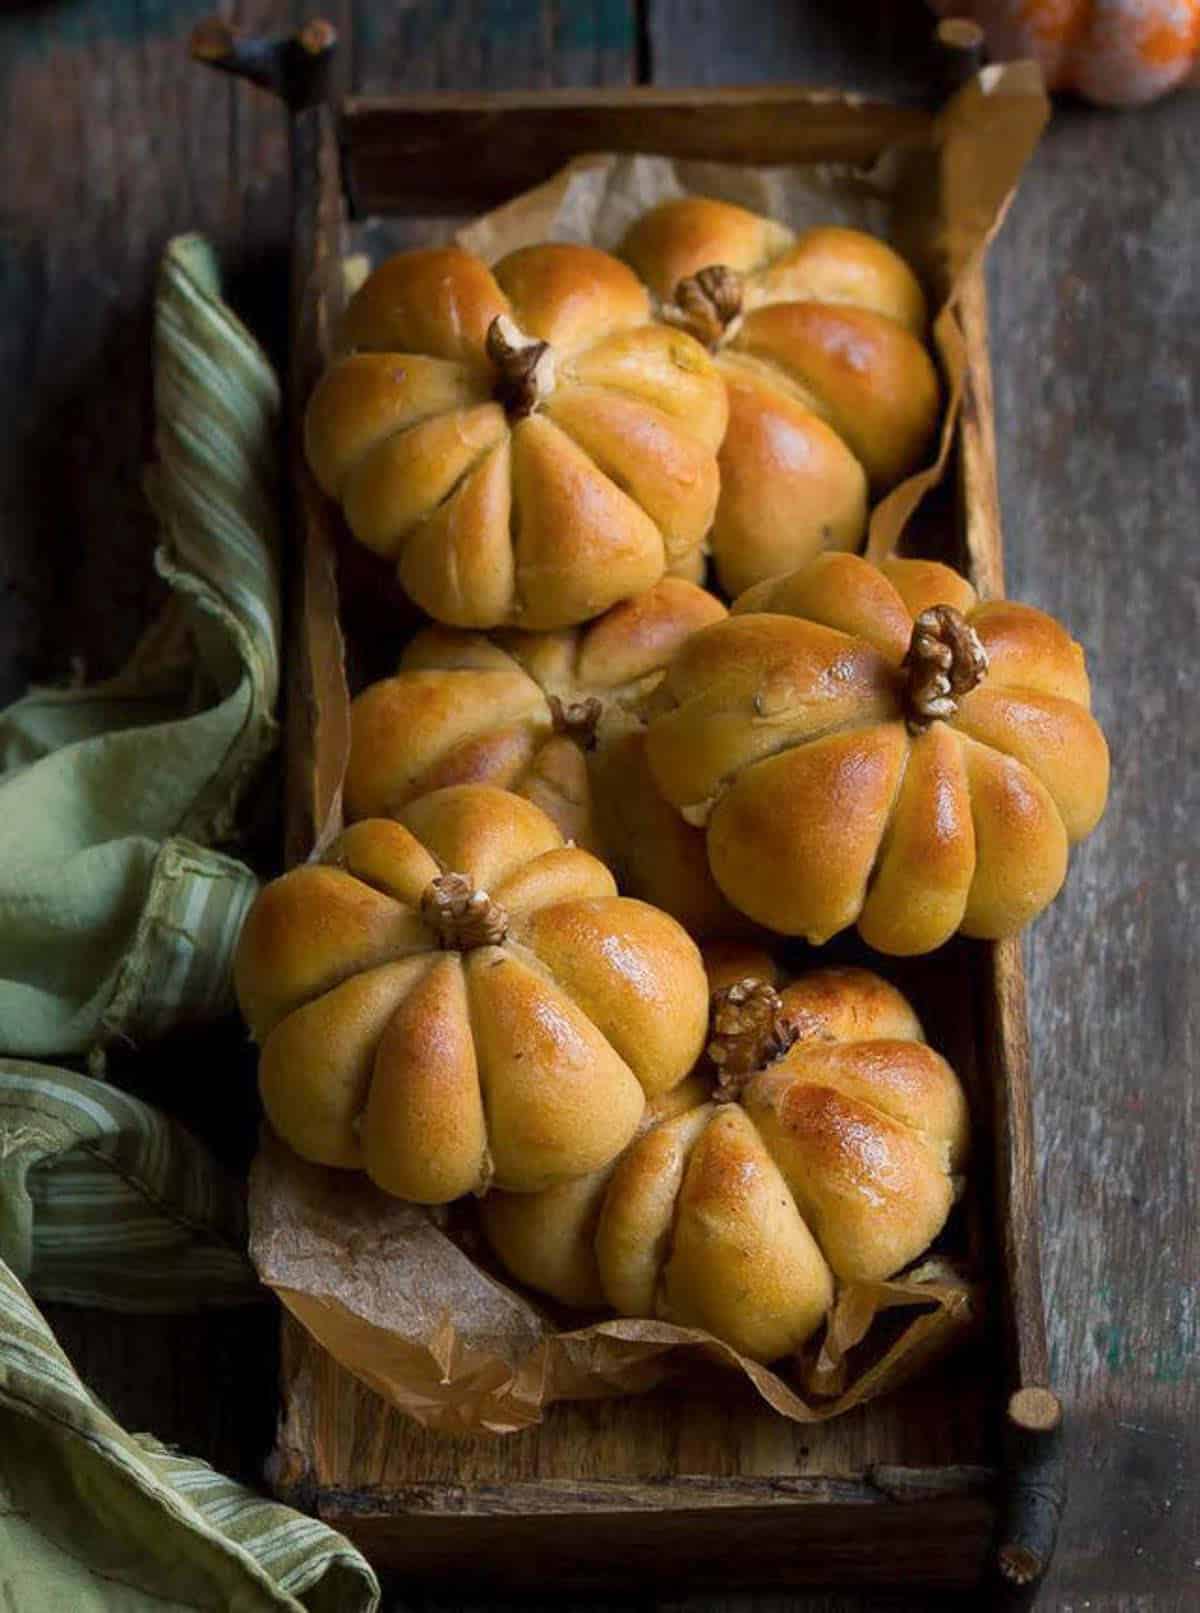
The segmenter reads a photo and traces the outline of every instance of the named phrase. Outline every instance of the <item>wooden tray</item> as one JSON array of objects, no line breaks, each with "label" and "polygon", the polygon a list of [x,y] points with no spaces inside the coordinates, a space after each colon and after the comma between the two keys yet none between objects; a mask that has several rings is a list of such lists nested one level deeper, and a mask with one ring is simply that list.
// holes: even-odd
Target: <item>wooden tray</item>
[{"label": "wooden tray", "polygon": [[[827,1425],[789,1424],[728,1376],[638,1398],[554,1406],[540,1427],[507,1438],[450,1440],[426,1432],[391,1409],[285,1318],[280,1436],[271,1474],[280,1493],[346,1532],[380,1569],[415,1579],[516,1588],[865,1583],[1008,1587],[1038,1577],[1049,1561],[1062,1502],[1057,1402],[1049,1391],[1040,1277],[1024,981],[1019,945],[956,942],[936,959],[943,1009],[927,1017],[933,1039],[959,1067],[972,1100],[979,1140],[974,1199],[995,1306],[990,1328],[939,1375]],[[290,382],[294,426],[325,358],[339,306],[348,212],[391,215],[392,240],[429,237],[421,219],[456,220],[528,188],[574,156],[602,149],[766,163],[822,158],[864,161],[899,138],[924,132],[930,113],[775,87],[749,91],[615,91],[346,101],[336,115],[319,101],[326,39],[303,36],[273,45],[215,38],[201,54],[278,90],[291,104],[295,193]],[[344,712],[323,708],[316,692],[341,675],[341,645],[330,517],[304,466],[294,431],[288,708],[288,860],[305,857],[337,804],[314,784],[314,756],[335,764],[347,745]],[[977,269],[960,304],[969,366],[940,543],[985,596],[1003,592],[984,285]]]}]

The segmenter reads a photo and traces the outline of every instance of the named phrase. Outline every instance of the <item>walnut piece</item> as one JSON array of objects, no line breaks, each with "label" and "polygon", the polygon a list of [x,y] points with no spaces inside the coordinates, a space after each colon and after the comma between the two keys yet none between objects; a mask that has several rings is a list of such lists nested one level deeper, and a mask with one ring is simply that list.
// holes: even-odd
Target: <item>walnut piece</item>
[{"label": "walnut piece", "polygon": [[743,278],[739,273],[724,265],[712,265],[680,281],[676,287],[672,307],[664,311],[673,323],[681,326],[708,348],[716,349],[725,337],[730,326],[742,311],[744,292]]},{"label": "walnut piece", "polygon": [[909,671],[904,693],[905,714],[910,732],[921,733],[937,719],[947,720],[956,714],[959,699],[980,684],[988,669],[988,656],[978,635],[957,608],[943,603],[922,611],[915,621],[910,644],[901,665]]},{"label": "walnut piece", "polygon": [[508,315],[499,315],[489,325],[485,343],[487,355],[498,374],[494,396],[512,419],[529,415],[552,393],[555,383],[555,357],[550,344],[525,335]]},{"label": "walnut piece", "polygon": [[713,1096],[717,1102],[736,1101],[747,1079],[784,1055],[797,1039],[797,1030],[784,1018],[784,1005],[779,994],[769,982],[755,977],[747,977],[713,993],[711,1001],[711,1034],[706,1053],[717,1071],[717,1086]]},{"label": "walnut piece", "polygon": [[603,711],[603,704],[597,696],[590,696],[578,701],[566,703],[558,696],[552,695],[547,698],[555,734],[571,739],[584,751],[594,750],[597,740],[597,726]]},{"label": "walnut piece", "polygon": [[460,873],[451,872],[435,877],[422,895],[420,907],[423,921],[437,933],[442,947],[448,950],[465,951],[502,942],[508,932],[509,920],[508,913],[483,890],[475,887],[470,879]]}]

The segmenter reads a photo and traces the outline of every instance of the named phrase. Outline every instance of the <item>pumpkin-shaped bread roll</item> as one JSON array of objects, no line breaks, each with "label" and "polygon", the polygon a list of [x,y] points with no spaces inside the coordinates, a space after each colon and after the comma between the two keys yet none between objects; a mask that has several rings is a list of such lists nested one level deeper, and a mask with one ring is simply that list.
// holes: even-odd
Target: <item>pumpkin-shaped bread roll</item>
[{"label": "pumpkin-shaped bread roll", "polygon": [[924,1042],[919,1022],[900,992],[860,968],[820,970],[778,990],[770,963],[742,949],[715,968],[708,1096],[687,1082],[660,1109],[649,1109],[641,1134],[615,1164],[565,1189],[530,1198],[497,1193],[480,1206],[485,1233],[505,1266],[519,1279],[571,1305],[607,1303],[625,1316],[655,1318],[708,1331],[746,1356],[766,1363],[793,1352],[817,1330],[832,1303],[836,1283],[886,1279],[920,1256],[944,1226],[967,1155],[968,1113],[961,1086],[948,1064]]},{"label": "pumpkin-shaped bread roll", "polygon": [[695,631],[725,617],[726,609],[715,597],[687,580],[669,577],[584,625],[542,634],[506,629],[487,635],[434,626],[417,634],[404,650],[397,673],[366,688],[351,704],[351,751],[345,783],[345,807],[350,818],[390,815],[418,796],[453,783],[488,782],[523,795],[541,805],[568,839],[592,849],[596,844],[586,760],[609,736],[638,720],[676,650]]},{"label": "pumpkin-shaped bread roll", "polygon": [[980,603],[968,582],[937,562],[891,558],[880,569],[855,556],[827,553],[789,576],[756,586],[738,599],[730,618],[691,637],[672,664],[646,737],[648,759],[663,795],[706,832],[709,865],[718,886],[737,909],[771,930],[821,943],[853,923],[870,945],[885,953],[914,954],[934,949],[959,929],[976,938],[1014,935],[1053,900],[1066,875],[1069,845],[1093,830],[1106,804],[1109,764],[1105,740],[1089,709],[1089,686],[1082,651],[1062,626],[1038,609],[1001,599]]},{"label": "pumpkin-shaped bread roll", "polygon": [[698,950],[676,921],[641,903],[617,896],[611,874],[588,852],[566,846],[554,824],[531,803],[489,785],[462,785],[435,792],[405,806],[398,821],[369,819],[347,828],[321,861],[295,868],[263,889],[247,918],[234,965],[240,1008],[261,1048],[259,1088],[274,1129],[303,1157],[321,1164],[363,1170],[384,1190],[415,1202],[440,1203],[497,1185],[528,1192],[590,1172],[612,1159],[636,1133],[647,1100],[683,1081],[704,1042],[708,993]]},{"label": "pumpkin-shaped bread roll", "polygon": [[695,576],[719,491],[715,457],[727,420],[725,390],[704,347],[680,329],[652,322],[648,295],[628,266],[588,245],[550,244],[517,250],[492,268],[456,246],[403,253],[385,262],[367,279],[348,306],[341,332],[345,353],[328,369],[310,400],[306,424],[307,457],[318,483],[341,505],[354,536],[394,564],[406,593],[434,619],[456,627],[553,629],[587,620],[674,570]]},{"label": "pumpkin-shaped bread roll", "polygon": [[925,298],[911,270],[891,248],[862,231],[833,227],[811,229],[798,236],[779,224],[724,202],[689,196],[662,204],[635,222],[620,249],[674,319],[712,350],[729,392],[729,426],[720,455],[721,491],[710,541],[718,578],[729,595],[795,567],[823,549],[857,549],[864,535],[871,503],[925,461],[939,417],[939,383],[924,342]]},{"label": "pumpkin-shaped bread roll", "polygon": [[505,629],[488,636],[435,626],[418,634],[403,653],[398,674],[367,687],[351,704],[351,751],[343,794],[350,819],[392,815],[418,796],[451,784],[485,781],[534,800],[553,819],[565,838],[602,855],[617,875],[620,889],[673,913],[694,934],[730,933],[739,920],[717,890],[707,869],[703,837],[660,798],[644,759],[641,718],[674,653],[691,633],[727,615],[717,598],[684,579],[664,578],[655,587],[616,606],[587,625],[544,634]]}]

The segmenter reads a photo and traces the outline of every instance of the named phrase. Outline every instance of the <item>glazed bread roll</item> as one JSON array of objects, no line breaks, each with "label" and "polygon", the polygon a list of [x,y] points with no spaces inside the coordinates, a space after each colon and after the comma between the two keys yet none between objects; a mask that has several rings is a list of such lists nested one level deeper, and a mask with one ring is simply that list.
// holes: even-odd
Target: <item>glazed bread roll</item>
[{"label": "glazed bread roll", "polygon": [[345,784],[345,808],[350,819],[392,815],[421,794],[455,783],[486,782],[517,792],[541,807],[568,839],[605,857],[623,891],[670,912],[694,935],[731,933],[743,923],[716,888],[708,870],[702,833],[690,827],[659,794],[645,760],[642,720],[671,658],[691,633],[726,616],[725,607],[710,594],[680,578],[668,578],[584,626],[540,635],[511,629],[488,636],[436,626],[420,633],[406,648],[397,674],[368,687],[351,704],[351,752]]},{"label": "glazed bread roll", "polygon": [[863,232],[835,227],[813,228],[800,235],[734,205],[695,196],[665,202],[635,222],[620,251],[660,300],[664,312],[712,350],[729,397],[729,426],[720,455],[721,491],[710,541],[718,578],[728,594],[797,566],[822,549],[855,549],[864,537],[870,504],[921,464],[928,455],[938,418],[940,395],[936,371],[923,343],[926,320],[925,298],[911,270],[890,247]]},{"label": "glazed bread roll", "polygon": [[552,822],[530,802],[487,785],[462,785],[435,792],[405,806],[398,821],[367,819],[347,829],[320,862],[297,867],[263,889],[246,919],[234,966],[241,1009],[260,1047],[260,1089],[271,1124],[301,1156],[322,1164],[365,1171],[383,1190],[414,1202],[441,1203],[495,1184],[526,1193],[591,1172],[610,1161],[634,1136],[647,1102],[685,1079],[704,1041],[708,992],[698,949],[677,923],[643,903],[618,897],[611,875],[592,855],[566,845]]},{"label": "glazed bread roll", "polygon": [[524,795],[544,808],[566,837],[592,849],[596,843],[586,758],[610,736],[637,722],[673,654],[691,633],[726,616],[725,607],[709,593],[682,579],[665,578],[648,591],[618,605],[585,626],[539,634],[510,629],[489,636],[434,626],[418,634],[402,653],[398,674],[367,687],[351,704],[351,752],[345,784],[346,811],[351,818],[390,815],[421,794],[453,783],[488,782]]},{"label": "glazed bread roll", "polygon": [[496,1192],[480,1206],[486,1235],[507,1268],[519,1279],[570,1304],[594,1306],[602,1299],[624,1315],[663,1319],[708,1331],[748,1357],[767,1362],[793,1352],[818,1329],[832,1302],[836,1282],[884,1280],[915,1260],[940,1232],[955,1198],[955,1179],[965,1166],[969,1128],[966,1101],[954,1071],[924,1042],[919,1022],[902,994],[873,974],[857,969],[822,970],[776,990],[770,962],[742,947],[712,959],[713,1029],[709,1053],[716,1088],[676,1087],[668,1106],[647,1113],[641,1134],[616,1163],[566,1190],[526,1198]]},{"label": "glazed bread roll", "polygon": [[725,430],[727,407],[723,385],[703,347],[682,330],[651,322],[649,296],[626,265],[590,246],[550,244],[516,251],[492,268],[456,246],[410,252],[389,259],[367,279],[347,308],[341,336],[346,352],[332,364],[312,395],[305,424],[308,461],[321,488],[340,503],[358,541],[393,563],[406,593],[434,619],[455,627],[549,630],[585,621],[677,569],[694,577],[719,492],[715,454]]},{"label": "glazed bread roll", "polygon": [[1082,650],[1056,621],[1032,607],[1004,600],[980,603],[970,585],[948,567],[922,560],[890,559],[880,569],[852,555],[826,554],[796,572],[748,590],[727,620],[692,636],[672,664],[646,737],[648,760],[662,794],[691,822],[705,827],[709,866],[720,890],[738,910],[763,926],[819,944],[853,923],[871,946],[888,954],[914,954],[937,948],[957,930],[985,939],[1014,935],[1053,899],[1065,878],[1069,846],[1093,830],[1105,807],[1109,768],[1107,746],[1089,708],[1089,686]]}]

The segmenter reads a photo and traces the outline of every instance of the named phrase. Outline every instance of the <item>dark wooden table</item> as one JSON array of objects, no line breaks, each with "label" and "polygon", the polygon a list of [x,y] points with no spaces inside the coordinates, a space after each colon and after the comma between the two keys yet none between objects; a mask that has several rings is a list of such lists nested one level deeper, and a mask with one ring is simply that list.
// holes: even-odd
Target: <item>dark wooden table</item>
[{"label": "dark wooden table", "polygon": [[[1042,1608],[1166,1613],[1200,1608],[1200,1258],[1196,1188],[1200,853],[1199,680],[1200,96],[1182,96],[1129,116],[1062,104],[990,258],[1000,468],[1011,591],[1063,616],[1086,646],[1116,768],[1107,822],[1075,859],[1066,893],[1028,942],[1043,1190],[1047,1293],[1055,1379],[1068,1405],[1072,1501]],[[171,232],[201,228],[222,247],[236,303],[272,344],[279,344],[286,223],[285,131],[267,98],[188,66],[184,43],[206,0],[8,0],[0,17],[0,509],[0,701],[34,679],[113,670],[158,601],[140,484],[149,416],[148,309],[155,258]],[[792,80],[910,96],[929,82],[928,17],[919,0],[838,0],[340,0],[324,9],[342,32],[341,86],[368,90]],[[259,1471],[274,1417],[271,1315],[133,1322],[57,1310],[53,1318],[76,1362],[119,1415],[250,1477]],[[138,1079],[231,1157],[244,1159],[252,1132],[247,1107],[179,1076],[176,1058]],[[845,1613],[884,1603],[841,1596],[694,1598],[686,1608],[721,1613]],[[285,26],[309,13],[260,1],[233,8],[244,27]],[[394,1609],[462,1608],[453,1598],[421,1602],[398,1591]],[[667,1612],[684,1604],[646,1597],[624,1605]],[[886,1605],[917,1611],[932,1601],[900,1597]]]}]

